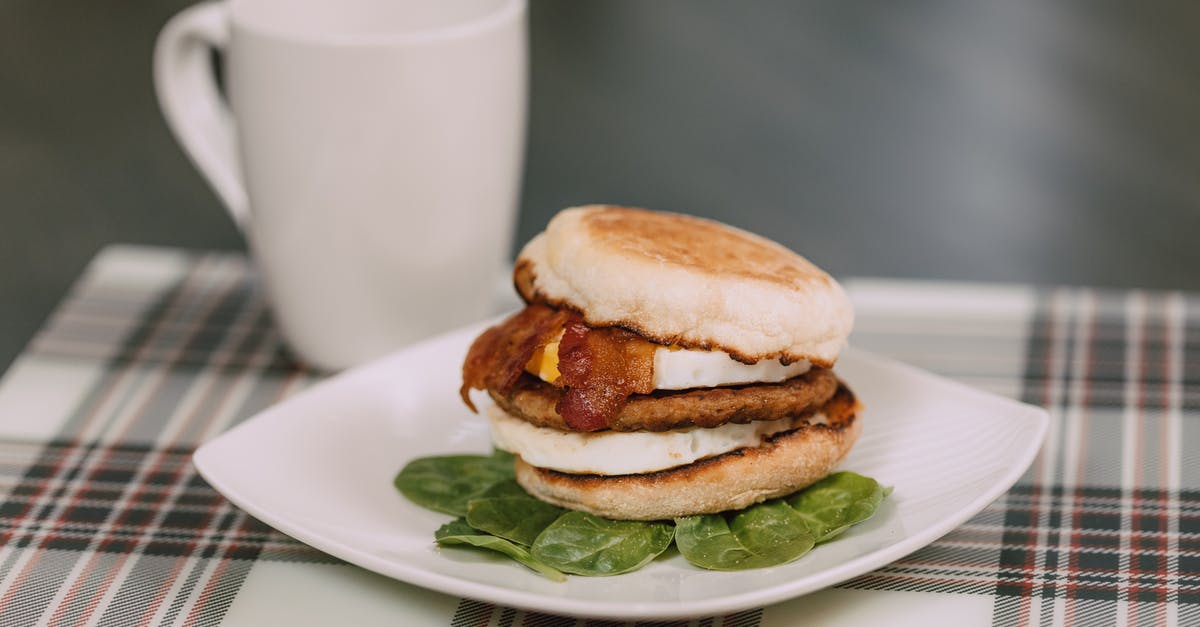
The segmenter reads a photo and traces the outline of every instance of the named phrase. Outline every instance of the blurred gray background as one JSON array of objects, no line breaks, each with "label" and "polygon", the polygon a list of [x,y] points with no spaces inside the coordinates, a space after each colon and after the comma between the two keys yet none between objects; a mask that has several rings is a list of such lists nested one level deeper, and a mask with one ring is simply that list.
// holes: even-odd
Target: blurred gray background
[{"label": "blurred gray background", "polygon": [[[858,0],[729,2],[689,0],[531,1],[532,97],[526,180],[517,242],[527,240],[559,207],[588,202],[628,203],[713,217],[776,238],[841,277],[862,275],[1200,290],[1200,4],[1193,2],[964,1],[864,2]],[[150,55],[156,31],[187,1],[7,0],[0,5],[0,368],[6,368],[90,258],[106,243],[127,242],[209,249],[243,249],[242,239],[212,193],[178,148],[158,112],[150,79]]]}]

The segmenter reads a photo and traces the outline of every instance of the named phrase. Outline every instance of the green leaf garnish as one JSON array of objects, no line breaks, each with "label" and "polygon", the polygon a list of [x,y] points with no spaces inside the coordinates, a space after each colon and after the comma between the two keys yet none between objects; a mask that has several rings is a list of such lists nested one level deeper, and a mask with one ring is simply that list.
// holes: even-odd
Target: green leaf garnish
[{"label": "green leaf garnish", "polygon": [[775,499],[735,512],[683,517],[672,521],[613,521],[577,511],[568,511],[536,499],[524,491],[514,480],[512,455],[499,450],[491,455],[454,455],[413,459],[395,478],[394,485],[415,504],[459,517],[434,532],[438,545],[470,547],[504,555],[551,579],[563,582],[566,573],[589,576],[615,575],[638,570],[675,544],[687,561],[703,569],[738,570],[774,566],[796,560],[818,544],[832,540],[851,526],[871,517],[891,491],[872,479],[850,472],[835,473],[809,487],[782,499]]},{"label": "green leaf garnish", "polygon": [[817,542],[802,518],[786,503],[780,500],[773,500],[752,506],[730,516],[719,514],[691,516],[676,519],[676,543],[681,553],[692,564],[711,570],[740,570],[773,566],[789,562],[808,552]]},{"label": "green leaf garnish", "polygon": [[890,492],[873,479],[851,472],[838,472],[787,498],[787,502],[805,522],[818,543],[826,542],[836,537],[853,525],[867,519],[873,515],[882,501]]},{"label": "green leaf garnish", "polygon": [[474,455],[458,455],[420,458],[412,461],[399,472],[394,480],[395,487],[414,503],[433,510],[456,516],[466,516],[467,504],[471,499],[481,495],[494,484],[514,478],[513,457],[509,453],[498,452],[490,456]]},{"label": "green leaf garnish", "polygon": [[508,540],[475,530],[464,519],[460,518],[440,527],[435,533],[435,539],[439,545],[447,546],[462,545],[502,554],[518,562],[552,580],[560,582],[566,580],[566,576],[561,572],[539,561],[530,554],[529,550]]},{"label": "green leaf garnish", "polygon": [[543,531],[534,542],[531,551],[536,558],[564,572],[581,575],[598,576],[616,575],[639,569],[667,549],[671,545],[674,529],[668,522],[614,521],[578,511],[571,511],[562,515]]},{"label": "green leaf garnish", "polygon": [[519,496],[502,496],[471,499],[468,504],[466,521],[474,529],[502,537],[526,547],[531,546],[542,531],[568,510],[541,501],[522,492]]}]

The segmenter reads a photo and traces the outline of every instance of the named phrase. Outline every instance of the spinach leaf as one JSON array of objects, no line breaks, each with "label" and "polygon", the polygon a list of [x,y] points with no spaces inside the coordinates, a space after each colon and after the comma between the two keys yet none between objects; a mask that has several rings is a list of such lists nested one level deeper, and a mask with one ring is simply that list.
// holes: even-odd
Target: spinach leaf
[{"label": "spinach leaf", "polygon": [[793,495],[723,514],[682,517],[670,522],[613,521],[576,511],[567,511],[529,496],[513,479],[513,455],[498,450],[493,455],[457,455],[421,458],[411,461],[394,479],[395,486],[415,504],[460,517],[436,530],[435,538],[439,545],[471,547],[502,554],[557,582],[566,579],[565,573],[589,576],[615,575],[637,570],[667,550],[673,542],[688,561],[699,567],[717,570],[738,570],[774,566],[795,560],[819,543],[829,541],[854,524],[869,519],[892,490],[869,478],[849,472],[838,472]]},{"label": "spinach leaf", "polygon": [[851,472],[838,472],[787,498],[788,503],[804,521],[818,543],[827,542],[843,532],[852,525],[865,520],[875,513],[878,506],[891,490],[883,487],[873,479]]},{"label": "spinach leaf", "polygon": [[616,575],[639,569],[667,549],[671,543],[674,530],[672,524],[663,522],[621,521],[607,520],[581,511],[571,511],[564,514],[546,528],[536,539],[530,549],[534,557],[564,572],[581,575],[596,576]]},{"label": "spinach leaf", "polygon": [[494,484],[514,478],[512,454],[498,451],[491,456],[473,455],[458,455],[420,458],[412,460],[395,476],[394,484],[397,489],[416,504],[437,511],[457,516],[466,516],[468,500],[484,493]]},{"label": "spinach leaf", "polygon": [[471,527],[506,539],[527,547],[531,546],[541,532],[563,514],[566,510],[530,496],[522,492],[520,496],[499,496],[472,499],[468,504],[466,520]]},{"label": "spinach leaf", "polygon": [[486,498],[512,496],[523,496],[533,498],[517,483],[515,479],[510,479],[493,484],[475,498]]},{"label": "spinach leaf", "polygon": [[730,516],[719,514],[689,516],[676,519],[676,543],[682,555],[693,565],[712,570],[739,570],[774,566],[792,561],[811,550],[816,542],[805,521],[783,500],[772,500],[749,507]]},{"label": "spinach leaf", "polygon": [[500,553],[516,561],[554,581],[565,581],[566,577],[563,573],[541,562],[532,556],[528,549],[501,538],[475,530],[462,517],[444,525],[435,532],[435,538],[438,544],[444,546],[463,545]]},{"label": "spinach leaf", "polygon": [[[441,544],[443,539],[463,536],[480,535],[478,531],[471,527],[464,518],[457,518],[443,525],[435,531],[434,536],[436,541]],[[447,543],[454,543],[452,541]]]}]

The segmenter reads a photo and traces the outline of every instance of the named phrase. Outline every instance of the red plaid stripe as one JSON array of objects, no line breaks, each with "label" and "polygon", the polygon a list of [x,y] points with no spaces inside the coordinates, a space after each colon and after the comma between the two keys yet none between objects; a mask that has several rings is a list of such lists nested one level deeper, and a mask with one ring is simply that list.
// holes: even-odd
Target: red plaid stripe
[{"label": "red plaid stripe", "polygon": [[[209,623],[220,618],[254,560],[279,559],[329,562],[334,560],[259,523],[225,501],[196,475],[189,459],[196,443],[223,426],[210,424],[216,416],[229,414],[236,397],[271,403],[303,381],[304,373],[290,366],[282,373],[271,368],[285,362],[262,305],[242,265],[226,257],[199,258],[189,274],[145,315],[144,323],[120,342],[101,333],[80,336],[73,341],[39,342],[61,350],[68,346],[101,347],[112,344],[110,366],[67,423],[58,440],[45,446],[37,460],[26,468],[0,510],[0,624],[76,624],[90,620],[119,625],[156,624],[178,620],[185,624]],[[86,306],[57,318],[76,329],[104,330],[103,324],[87,324]],[[259,393],[236,396],[231,391],[240,385]],[[245,417],[259,408],[242,406],[232,413]]]},{"label": "red plaid stripe", "polygon": [[[985,594],[996,596],[993,619],[996,625],[1059,624],[1200,624],[1200,471],[1194,451],[1200,432],[1200,311],[1197,300],[1178,295],[1059,290],[1042,292],[1028,334],[1025,400],[1048,407],[1055,421],[1046,445],[1023,482],[983,512],[937,542],[893,564],[844,584],[853,588]],[[917,334],[911,342],[939,341]]]},{"label": "red plaid stripe", "polygon": [[[253,281],[239,257],[208,255],[196,257],[186,277],[160,299],[125,337],[115,337],[132,312],[120,293],[75,290],[30,349],[43,356],[106,360],[105,373],[81,399],[56,440],[34,452],[9,444],[13,459],[0,458],[0,471],[13,488],[0,507],[0,624],[218,624],[254,563],[263,559],[331,562],[330,558],[269,529],[228,504],[195,474],[188,460],[195,445],[298,388],[310,379],[283,354]],[[1044,290],[1029,325],[1008,337],[1005,325],[991,325],[977,338],[959,324],[952,334],[911,315],[875,335],[882,345],[919,357],[921,365],[954,377],[989,379],[1001,376],[985,348],[1006,340],[1025,343],[1024,399],[1048,407],[1055,421],[1046,446],[1026,477],[1007,495],[941,540],[885,568],[847,582],[844,587],[988,595],[994,597],[994,624],[1200,624],[1200,457],[1194,452],[1200,429],[1200,301],[1186,296],[1078,290]],[[571,619],[463,601],[452,620],[453,625],[596,625],[620,623]],[[747,627],[762,621],[758,610],[729,616],[660,624]]]}]

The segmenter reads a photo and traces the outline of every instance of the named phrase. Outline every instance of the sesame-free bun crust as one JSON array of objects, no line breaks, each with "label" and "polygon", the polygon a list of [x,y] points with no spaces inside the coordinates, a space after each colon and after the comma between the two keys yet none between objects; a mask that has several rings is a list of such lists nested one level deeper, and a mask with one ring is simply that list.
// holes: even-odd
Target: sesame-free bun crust
[{"label": "sesame-free bun crust", "polygon": [[741,449],[676,468],[645,474],[610,476],[569,474],[530,466],[518,457],[515,463],[516,479],[525,490],[540,499],[564,507],[618,520],[654,520],[739,509],[767,499],[786,495],[808,486],[829,474],[849,451],[861,431],[858,402],[847,388],[842,387],[824,409],[828,424],[811,424],[771,437],[761,446]]},{"label": "sesame-free bun crust", "polygon": [[513,278],[518,291],[527,302],[541,301],[578,311],[590,326],[621,326],[658,343],[708,350],[722,350],[747,363],[769,358],[795,362],[804,358],[824,367],[832,366],[851,329],[854,313],[841,287],[827,274],[802,257],[773,241],[720,223],[696,217],[624,207],[593,205],[562,210],[549,222],[546,230],[529,241],[518,257]]}]

